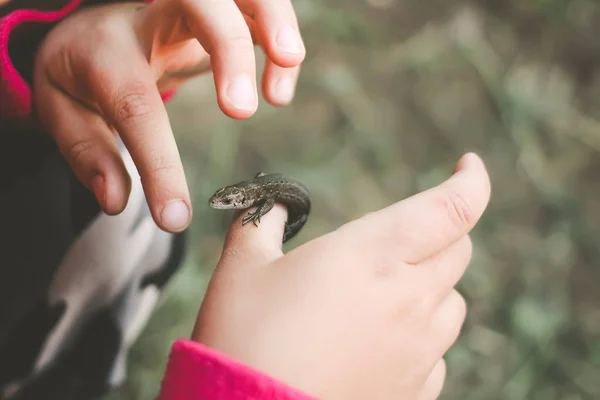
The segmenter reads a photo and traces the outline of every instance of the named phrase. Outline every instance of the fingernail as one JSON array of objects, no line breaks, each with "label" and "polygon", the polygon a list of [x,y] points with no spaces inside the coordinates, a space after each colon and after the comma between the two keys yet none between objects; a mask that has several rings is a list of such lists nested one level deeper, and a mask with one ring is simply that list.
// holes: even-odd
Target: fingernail
[{"label": "fingernail", "polygon": [[97,201],[102,208],[106,207],[105,206],[105,181],[103,175],[97,175],[92,179],[91,184],[94,195],[96,197]]},{"label": "fingernail", "polygon": [[300,36],[298,32],[294,29],[288,26],[280,30],[278,34],[276,39],[278,47],[283,51],[287,53],[296,54],[300,54],[303,50]]},{"label": "fingernail", "polygon": [[292,99],[294,95],[295,89],[294,84],[294,80],[290,77],[286,77],[279,78],[276,88],[276,95],[281,103],[289,103]]},{"label": "fingernail", "polygon": [[167,230],[174,231],[178,231],[186,227],[189,222],[190,216],[190,212],[188,207],[183,201],[179,200],[175,200],[168,203],[164,208],[161,215],[161,220]]},{"label": "fingernail", "polygon": [[474,152],[469,152],[464,155],[472,162],[474,162],[480,159],[480,157]]},{"label": "fingernail", "polygon": [[476,153],[471,152],[467,152],[463,157],[463,158],[465,165],[472,166],[476,163],[477,163],[479,158]]},{"label": "fingernail", "polygon": [[468,153],[463,154],[458,161],[454,169],[453,173],[457,173],[458,171],[473,167],[478,161],[479,158],[476,153],[470,152],[466,152]]},{"label": "fingernail", "polygon": [[241,75],[232,80],[227,89],[226,94],[234,107],[241,110],[252,111],[256,109],[257,105],[257,97],[255,87],[250,78],[246,75]]}]

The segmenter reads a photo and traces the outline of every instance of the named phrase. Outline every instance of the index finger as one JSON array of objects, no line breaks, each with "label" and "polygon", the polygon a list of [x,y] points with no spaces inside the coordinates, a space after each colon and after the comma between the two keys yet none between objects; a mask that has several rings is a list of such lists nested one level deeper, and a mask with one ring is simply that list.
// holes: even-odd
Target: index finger
[{"label": "index finger", "polygon": [[359,226],[365,241],[365,236],[377,241],[373,248],[380,253],[388,253],[391,246],[401,260],[407,263],[417,263],[443,250],[469,233],[483,213],[489,201],[491,188],[488,174],[481,159],[472,152],[463,156],[457,164],[454,175],[440,185],[364,217]]},{"label": "index finger", "polygon": [[242,225],[242,218],[249,212],[254,212],[255,208],[248,209],[237,213],[226,236],[222,257],[222,261],[231,266],[230,268],[248,268],[251,266],[263,266],[283,255],[282,246],[282,241],[285,223],[287,216],[287,209],[284,205],[276,203],[273,208],[262,217],[260,222],[257,227],[251,224]]},{"label": "index finger", "polygon": [[130,56],[122,59],[128,59],[128,63],[114,64],[107,70],[97,70],[92,74],[90,86],[104,115],[115,128],[129,151],[139,173],[150,210],[154,220],[161,229],[170,232],[178,232],[184,230],[191,220],[191,204],[183,167],[167,113],[153,75],[141,56],[137,62]]}]

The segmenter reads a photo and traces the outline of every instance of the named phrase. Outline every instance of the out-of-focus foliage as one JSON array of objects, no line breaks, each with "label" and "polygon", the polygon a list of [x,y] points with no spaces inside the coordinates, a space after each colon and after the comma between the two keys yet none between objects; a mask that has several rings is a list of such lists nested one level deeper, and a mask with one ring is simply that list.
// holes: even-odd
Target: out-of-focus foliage
[{"label": "out-of-focus foliage", "polygon": [[[168,106],[184,161],[195,207],[186,265],[170,287],[168,295],[131,353],[128,383],[109,399],[149,400],[155,397],[173,339],[189,336],[208,278],[217,260],[231,215],[209,209],[206,200],[218,186],[246,178],[258,171],[282,172],[300,179],[311,189],[315,207],[303,232],[286,247],[295,246],[335,228],[349,220],[436,185],[449,176],[459,155],[474,150],[485,160],[492,180],[492,199],[485,215],[473,233],[474,258],[459,288],[468,301],[469,313],[461,338],[447,355],[448,376],[443,399],[510,399],[571,400],[600,398],[600,207],[600,4],[591,0],[297,0],[295,4],[308,52],[293,105],[278,109],[261,102],[257,115],[243,122],[225,117],[217,108],[211,76],[194,80]],[[265,59],[258,51],[259,65]]]}]

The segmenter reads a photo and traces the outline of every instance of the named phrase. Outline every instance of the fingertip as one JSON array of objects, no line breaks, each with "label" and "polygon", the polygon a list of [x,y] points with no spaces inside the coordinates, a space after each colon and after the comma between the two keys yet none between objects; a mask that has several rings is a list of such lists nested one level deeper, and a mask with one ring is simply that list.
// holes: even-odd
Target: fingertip
[{"label": "fingertip", "polygon": [[105,180],[103,176],[99,174],[92,179],[91,184],[92,191],[98,203],[102,209],[106,209],[106,189]]},{"label": "fingertip", "polygon": [[276,203],[273,208],[265,215],[261,218],[261,222],[264,226],[262,234],[266,239],[271,240],[281,246],[283,236],[284,226],[286,222],[288,213],[286,206]]},{"label": "fingertip", "polygon": [[271,53],[270,55],[274,63],[283,68],[290,68],[298,65],[305,59],[306,50],[299,31],[288,25],[283,27],[276,33],[273,41],[274,43],[271,47]]},{"label": "fingertip", "polygon": [[244,73],[234,77],[230,81],[220,85],[217,81],[221,79],[220,74],[216,73],[215,78],[217,88],[221,88],[218,94],[218,100],[219,106],[224,113],[230,117],[236,119],[245,119],[250,117],[257,111],[258,105],[258,97],[255,79],[248,74]]},{"label": "fingertip", "polygon": [[272,209],[260,218],[260,222],[257,222],[258,227],[251,223],[242,225],[242,219],[250,212],[256,212],[254,208],[239,212],[231,226],[229,233],[233,234],[232,238],[244,245],[254,245],[254,242],[264,242],[266,241],[276,243],[281,247],[284,225],[287,218],[287,208],[277,202]]},{"label": "fingertip", "polygon": [[479,166],[484,167],[483,161],[476,153],[472,152],[468,152],[461,156],[456,165],[454,172],[457,172],[464,169],[475,168]]},{"label": "fingertip", "polygon": [[190,225],[192,218],[192,207],[188,188],[184,170],[179,159],[175,163],[165,162],[161,164],[154,162],[150,168],[146,163],[146,168],[139,168],[143,190],[154,221],[159,228],[169,233],[176,233],[184,231]]},{"label": "fingertip", "polygon": [[105,213],[109,215],[117,215],[124,211],[128,203],[129,197],[131,190],[131,184],[129,180],[129,184],[121,185],[118,186],[110,184],[106,185],[106,192],[105,201],[103,205],[101,205]]},{"label": "fingertip", "polygon": [[483,184],[484,193],[487,199],[489,199],[491,192],[491,181],[484,162],[480,156],[473,152],[468,152],[461,157],[458,161],[454,171],[455,174],[462,172],[469,173],[478,174]]},{"label": "fingertip", "polygon": [[163,208],[160,214],[160,218],[161,228],[173,233],[181,232],[186,229],[191,221],[191,206],[181,199],[169,201]]},{"label": "fingertip", "polygon": [[252,222],[242,225],[242,219],[250,212],[255,212],[254,208],[242,211],[237,214],[227,234],[225,241],[225,249],[235,249],[234,253],[226,250],[226,254],[243,254],[247,257],[255,259],[259,264],[270,260],[281,255],[283,232],[284,227],[287,217],[287,208],[280,204],[276,203],[270,211],[261,217],[256,227]]},{"label": "fingertip", "polygon": [[241,110],[234,107],[225,99],[222,99],[222,96],[219,96],[218,103],[219,107],[224,114],[229,117],[236,120],[241,120],[249,118],[254,115],[257,109],[251,110]]},{"label": "fingertip", "polygon": [[279,107],[285,106],[291,103],[295,94],[296,84],[296,80],[291,76],[284,75],[278,78],[273,82],[265,80],[263,91],[268,102],[274,106]]},{"label": "fingertip", "polygon": [[131,178],[118,152],[113,154],[108,154],[99,160],[99,173],[92,180],[91,186],[94,193],[99,204],[105,213],[109,215],[117,215],[124,211],[128,203],[132,185]]},{"label": "fingertip", "polygon": [[[379,224],[385,225],[387,220],[393,223],[392,227],[382,230],[384,233],[387,229],[394,234],[385,233],[384,239],[388,237],[395,243],[401,243],[400,248],[403,260],[410,263],[417,263],[439,252],[466,235],[476,224],[487,208],[490,198],[490,183],[488,175],[482,160],[475,153],[467,153],[457,161],[456,173],[448,179],[435,187],[417,194],[388,207],[386,211],[377,213],[381,218]],[[398,230],[396,226],[405,227]]]},{"label": "fingertip", "polygon": [[271,105],[278,107],[286,106],[292,101],[295,95],[298,76],[300,71],[300,67],[288,68],[282,68],[276,65],[269,59],[267,59],[263,75],[262,88],[265,98]]}]

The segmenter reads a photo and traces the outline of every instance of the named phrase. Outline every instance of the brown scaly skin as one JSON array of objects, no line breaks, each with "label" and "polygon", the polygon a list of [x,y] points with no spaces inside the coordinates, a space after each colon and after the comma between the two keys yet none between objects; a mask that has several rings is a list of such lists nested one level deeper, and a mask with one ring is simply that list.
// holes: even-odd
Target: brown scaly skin
[{"label": "brown scaly skin", "polygon": [[266,174],[261,172],[251,179],[221,188],[214,193],[209,200],[209,205],[216,209],[245,209],[255,206],[257,210],[246,215],[242,221],[243,226],[251,220],[256,227],[262,216],[271,210],[275,203],[283,203],[288,209],[288,218],[285,225],[283,239],[284,243],[297,234],[306,222],[310,212],[311,204],[309,193],[306,187],[299,182],[279,174]]}]

